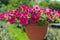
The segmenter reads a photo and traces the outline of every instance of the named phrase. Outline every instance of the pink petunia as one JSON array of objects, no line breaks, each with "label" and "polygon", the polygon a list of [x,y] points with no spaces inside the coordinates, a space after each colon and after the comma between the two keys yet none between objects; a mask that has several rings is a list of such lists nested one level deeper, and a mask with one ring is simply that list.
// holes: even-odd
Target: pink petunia
[{"label": "pink petunia", "polygon": [[11,10],[7,12],[7,16],[8,15],[14,14],[14,10]]},{"label": "pink petunia", "polygon": [[58,16],[59,18],[60,16],[60,12],[55,10],[54,9],[54,14]]},{"label": "pink petunia", "polygon": [[6,14],[4,16],[7,20],[9,16],[10,15]]},{"label": "pink petunia", "polygon": [[6,19],[13,14],[14,14],[14,10],[11,10],[7,12],[4,14],[4,16]]},{"label": "pink petunia", "polygon": [[35,11],[36,10],[32,9],[31,8],[30,13],[34,13]]},{"label": "pink petunia", "polygon": [[40,8],[40,12],[44,12],[44,8]]},{"label": "pink petunia", "polygon": [[38,18],[41,17],[41,12],[39,12],[36,14]]},{"label": "pink petunia", "polygon": [[9,24],[13,23],[16,19],[16,16],[15,16],[11,17],[11,18],[8,22]]},{"label": "pink petunia", "polygon": [[32,14],[31,18],[30,19],[30,20],[32,23],[36,23],[39,17],[40,17],[40,13],[36,14],[37,13]]},{"label": "pink petunia", "polygon": [[29,13],[27,12],[23,12],[22,15],[24,16],[28,16]]},{"label": "pink petunia", "polygon": [[20,5],[20,9],[23,11],[26,10],[26,6],[22,5]]},{"label": "pink petunia", "polygon": [[40,7],[38,5],[34,5],[33,8],[35,10],[40,10]]},{"label": "pink petunia", "polygon": [[0,14],[0,19],[5,18],[4,15],[6,14]]},{"label": "pink petunia", "polygon": [[51,12],[50,14],[48,14],[47,18],[52,21],[54,21],[54,17],[53,19]]},{"label": "pink petunia", "polygon": [[32,10],[30,6],[26,6],[26,10],[29,12],[31,10]]},{"label": "pink petunia", "polygon": [[20,24],[24,25],[28,24],[28,19],[29,18],[22,16],[20,18]]},{"label": "pink petunia", "polygon": [[14,13],[14,14],[17,18],[18,15],[19,18],[20,14],[20,12],[17,8]]},{"label": "pink petunia", "polygon": [[47,13],[51,13],[52,10],[50,8],[46,8],[44,12]]}]

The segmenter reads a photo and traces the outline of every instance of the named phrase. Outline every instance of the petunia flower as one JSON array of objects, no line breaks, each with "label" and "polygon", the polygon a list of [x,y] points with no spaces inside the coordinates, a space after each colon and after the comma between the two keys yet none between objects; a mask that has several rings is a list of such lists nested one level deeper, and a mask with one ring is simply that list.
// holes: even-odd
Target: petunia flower
[{"label": "petunia flower", "polygon": [[9,15],[6,13],[4,16],[5,19],[8,19]]},{"label": "petunia flower", "polygon": [[29,13],[28,12],[24,12],[20,15],[27,16],[28,16]]},{"label": "petunia flower", "polygon": [[17,18],[18,15],[19,18],[20,14],[20,12],[17,8],[14,13],[14,14]]},{"label": "petunia flower", "polygon": [[39,17],[40,17],[40,13],[36,13],[38,14],[35,13],[33,15],[32,13],[30,20],[32,23],[36,23]]},{"label": "petunia flower", "polygon": [[26,6],[22,5],[20,5],[20,9],[23,11],[26,10]]},{"label": "petunia flower", "polygon": [[38,18],[41,17],[41,12],[39,12],[36,14]]},{"label": "petunia flower", "polygon": [[11,10],[5,13],[0,14],[0,18],[6,18],[7,19],[12,13],[13,15],[13,10]]},{"label": "petunia flower", "polygon": [[28,23],[28,18],[23,16],[21,16],[20,19],[20,24],[25,25],[29,24]]},{"label": "petunia flower", "polygon": [[30,11],[31,10],[30,6],[27,6],[25,7],[27,11]]},{"label": "petunia flower", "polygon": [[0,19],[5,18],[4,15],[6,15],[2,13],[1,15],[0,13]]},{"label": "petunia flower", "polygon": [[33,13],[36,11],[33,9],[32,9],[28,12]]},{"label": "petunia flower", "polygon": [[14,10],[9,10],[7,13],[7,15],[9,15],[14,14]]},{"label": "petunia flower", "polygon": [[6,19],[13,14],[14,14],[14,10],[11,10],[7,12],[4,14],[4,16]]},{"label": "petunia flower", "polygon": [[54,21],[54,18],[53,18],[51,13],[47,15],[47,18],[52,21]]},{"label": "petunia flower", "polygon": [[40,12],[44,12],[44,8],[40,8]]},{"label": "petunia flower", "polygon": [[55,10],[54,9],[54,14],[58,16],[59,18],[60,16],[60,12]]},{"label": "petunia flower", "polygon": [[35,10],[40,10],[40,7],[38,5],[34,5],[33,8]]},{"label": "petunia flower", "polygon": [[12,18],[8,20],[9,25],[10,24],[12,23],[16,20],[16,16],[12,16],[14,17],[10,17]]},{"label": "petunia flower", "polygon": [[46,13],[51,13],[52,10],[49,8],[47,8],[43,11]]}]

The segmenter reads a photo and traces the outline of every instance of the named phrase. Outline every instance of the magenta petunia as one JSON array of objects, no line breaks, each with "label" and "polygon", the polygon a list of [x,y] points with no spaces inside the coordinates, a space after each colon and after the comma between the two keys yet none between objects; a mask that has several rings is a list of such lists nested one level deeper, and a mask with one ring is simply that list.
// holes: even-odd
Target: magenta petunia
[{"label": "magenta petunia", "polygon": [[[10,10],[7,12],[0,14],[0,19],[3,19],[1,18],[7,19],[9,25],[10,24],[14,22],[15,22],[16,19],[20,21],[20,24],[24,25],[28,24],[28,21],[33,23],[37,23],[37,22],[40,17],[41,19],[43,15],[47,17],[46,18],[52,21],[52,22],[55,21],[53,17],[55,15],[57,15],[57,17],[60,17],[60,11],[54,10],[54,12],[52,11],[53,10],[47,7],[48,8],[40,8],[39,5],[34,5],[32,9],[30,6],[20,5],[20,9],[17,8],[16,10]],[[44,19],[45,21],[45,18]],[[42,19],[42,21],[43,21],[43,20]],[[47,21],[47,20],[46,19],[46,21]]]},{"label": "magenta petunia", "polygon": [[54,9],[54,14],[58,16],[59,18],[60,16],[60,12],[55,10]]},{"label": "magenta petunia", "polygon": [[14,17],[11,17],[11,19],[9,19],[8,23],[10,24],[14,22],[16,20],[16,16],[12,16]]},{"label": "magenta petunia", "polygon": [[24,25],[28,24],[28,19],[29,18],[22,16],[20,18],[20,24]]},{"label": "magenta petunia", "polygon": [[31,10],[31,7],[30,6],[26,6],[26,10],[29,11]]},{"label": "magenta petunia", "polygon": [[17,18],[18,15],[19,18],[20,14],[20,12],[17,8],[14,13],[14,14]]},{"label": "magenta petunia", "polygon": [[27,10],[26,9],[27,7],[23,5],[20,5],[20,7],[21,11]]},{"label": "magenta petunia", "polygon": [[39,12],[36,14],[38,18],[41,17],[41,12]]},{"label": "magenta petunia", "polygon": [[30,6],[26,6],[22,5],[20,7],[22,12],[23,11],[31,12],[32,8]]},{"label": "magenta petunia", "polygon": [[31,8],[30,13],[34,13],[35,11],[36,10],[32,9]]},{"label": "magenta petunia", "polygon": [[28,12],[24,12],[20,15],[27,16],[28,16],[29,13]]},{"label": "magenta petunia", "polygon": [[7,19],[12,13],[13,15],[13,10],[11,10],[5,13],[0,14],[0,18],[6,18]]},{"label": "magenta petunia", "polygon": [[43,11],[46,13],[51,13],[53,11],[49,8],[47,8]]},{"label": "magenta petunia", "polygon": [[33,15],[32,13],[30,20],[32,23],[36,23],[38,19],[40,16],[40,14],[38,14],[34,13]]},{"label": "magenta petunia", "polygon": [[44,12],[44,8],[40,8],[40,12]]},{"label": "magenta petunia", "polygon": [[7,12],[7,16],[8,15],[14,14],[14,10],[11,10]]},{"label": "magenta petunia", "polygon": [[47,18],[52,21],[54,21],[54,18],[53,18],[51,13],[47,15]]},{"label": "magenta petunia", "polygon": [[11,10],[7,12],[4,14],[4,16],[6,19],[13,14],[14,14],[14,10]]},{"label": "magenta petunia", "polygon": [[5,18],[4,15],[6,15],[2,13],[1,15],[0,13],[0,19]]}]

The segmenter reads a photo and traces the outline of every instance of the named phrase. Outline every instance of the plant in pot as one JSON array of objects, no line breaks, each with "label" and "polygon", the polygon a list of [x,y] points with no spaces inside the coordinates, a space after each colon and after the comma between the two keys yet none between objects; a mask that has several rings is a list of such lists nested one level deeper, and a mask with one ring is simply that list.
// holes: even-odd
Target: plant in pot
[{"label": "plant in pot", "polygon": [[27,6],[21,5],[18,9],[14,10],[11,10],[5,13],[1,14],[0,15],[0,19],[5,19],[9,22],[7,22],[8,24],[17,23],[22,25],[26,32],[30,40],[44,40],[45,35],[46,35],[49,22],[54,22],[55,21],[53,16],[55,15],[52,11],[52,9],[48,8],[41,8],[37,5],[34,5],[33,8],[29,6]]}]

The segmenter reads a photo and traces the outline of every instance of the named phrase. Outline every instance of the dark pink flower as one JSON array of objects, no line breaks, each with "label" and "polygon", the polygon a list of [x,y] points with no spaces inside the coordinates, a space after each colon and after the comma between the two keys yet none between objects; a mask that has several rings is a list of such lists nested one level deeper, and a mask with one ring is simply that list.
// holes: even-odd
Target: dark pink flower
[{"label": "dark pink flower", "polygon": [[28,19],[29,18],[22,16],[20,18],[20,24],[24,25],[28,24]]},{"label": "dark pink flower", "polygon": [[27,16],[28,16],[29,13],[28,12],[24,12],[20,15]]},{"label": "dark pink flower", "polygon": [[38,18],[41,17],[41,12],[39,12],[36,14]]},{"label": "dark pink flower", "polygon": [[0,14],[0,19],[5,18],[4,15],[6,14]]},{"label": "dark pink flower", "polygon": [[39,17],[40,17],[40,13],[36,14],[37,13],[32,14],[31,18],[30,19],[30,20],[32,23],[36,23]]},{"label": "dark pink flower", "polygon": [[14,14],[17,18],[18,15],[19,18],[20,14],[20,12],[17,8],[14,13]]},{"label": "dark pink flower", "polygon": [[8,22],[9,24],[13,23],[16,19],[16,16],[15,16],[11,17],[11,18]]},{"label": "dark pink flower", "polygon": [[53,19],[51,12],[50,14],[48,14],[47,18],[52,21],[54,21],[54,17]]},{"label": "dark pink flower", "polygon": [[44,8],[40,8],[40,12],[44,12]]},{"label": "dark pink flower", "polygon": [[58,16],[59,18],[60,16],[60,12],[55,10],[54,9],[54,14]]},{"label": "dark pink flower", "polygon": [[7,19],[13,12],[13,10],[11,10],[5,13],[0,14],[0,18],[6,18]]},{"label": "dark pink flower", "polygon": [[22,5],[20,5],[20,7],[22,11],[25,10],[26,10],[26,6]]},{"label": "dark pink flower", "polygon": [[14,10],[11,10],[7,12],[7,16],[8,15],[14,14]]},{"label": "dark pink flower", "polygon": [[19,7],[23,10],[21,11],[25,11],[30,12],[32,10],[30,6],[26,6],[22,5]]},{"label": "dark pink flower", "polygon": [[36,10],[32,9],[31,8],[30,13],[34,13],[35,11]]},{"label": "dark pink flower", "polygon": [[26,8],[27,12],[31,12],[32,10],[32,8],[30,6],[26,6]]},{"label": "dark pink flower", "polygon": [[11,10],[7,12],[4,14],[5,19],[6,18],[7,18],[13,14],[14,14],[14,10]]}]

